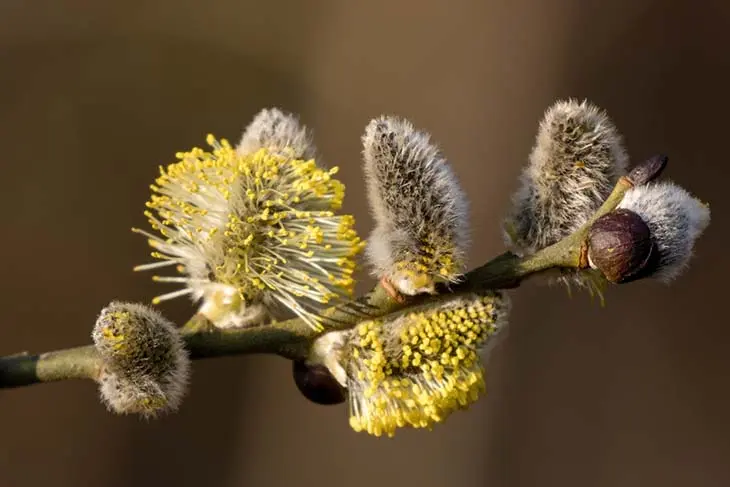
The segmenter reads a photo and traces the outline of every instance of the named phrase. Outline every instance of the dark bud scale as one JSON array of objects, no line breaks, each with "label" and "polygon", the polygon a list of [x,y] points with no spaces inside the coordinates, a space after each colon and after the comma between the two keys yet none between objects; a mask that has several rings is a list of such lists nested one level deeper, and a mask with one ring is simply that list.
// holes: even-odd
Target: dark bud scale
[{"label": "dark bud scale", "polygon": [[650,231],[647,225],[639,215],[632,211],[624,209],[618,209],[598,219],[591,227],[588,240],[589,248],[588,253],[591,265],[601,271],[607,280],[613,283],[625,283],[638,279],[651,259],[654,247]]},{"label": "dark bud scale", "polygon": [[345,401],[346,397],[346,391],[339,383],[324,365],[316,364],[309,364],[302,360],[295,360],[293,363],[293,377],[297,387],[302,394],[308,399],[314,403],[322,405],[332,405],[339,404]]}]

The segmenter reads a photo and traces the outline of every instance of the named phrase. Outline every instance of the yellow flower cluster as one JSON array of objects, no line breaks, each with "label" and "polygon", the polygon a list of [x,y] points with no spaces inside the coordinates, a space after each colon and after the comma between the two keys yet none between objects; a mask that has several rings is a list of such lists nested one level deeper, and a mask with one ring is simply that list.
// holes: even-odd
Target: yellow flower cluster
[{"label": "yellow flower cluster", "polygon": [[378,437],[384,433],[391,437],[399,427],[429,428],[442,421],[452,413],[473,403],[484,388],[484,377],[478,351],[497,330],[506,317],[506,307],[502,294],[491,293],[454,298],[435,308],[404,314],[390,321],[367,321],[355,328],[346,353],[350,410],[350,425],[357,431],[365,431]]},{"label": "yellow flower cluster", "polygon": [[218,296],[220,284],[235,291],[232,302],[247,305],[264,302],[267,307],[281,305],[297,314],[315,328],[319,326],[316,314],[321,307],[337,297],[351,295],[354,285],[355,257],[365,246],[354,230],[354,218],[349,215],[335,215],[344,198],[344,185],[334,177],[338,168],[326,170],[317,166],[314,160],[301,160],[288,157],[286,150],[276,151],[261,149],[251,154],[240,154],[227,141],[208,136],[208,143],[214,148],[210,153],[198,148],[176,155],[180,161],[160,170],[146,214],[151,224],[164,238],[147,234],[155,251],[152,256],[164,262],[137,267],[141,269],[173,264],[186,276],[182,278],[156,277],[158,281],[183,282],[187,288],[156,298],[160,300],[191,293],[197,298]]}]

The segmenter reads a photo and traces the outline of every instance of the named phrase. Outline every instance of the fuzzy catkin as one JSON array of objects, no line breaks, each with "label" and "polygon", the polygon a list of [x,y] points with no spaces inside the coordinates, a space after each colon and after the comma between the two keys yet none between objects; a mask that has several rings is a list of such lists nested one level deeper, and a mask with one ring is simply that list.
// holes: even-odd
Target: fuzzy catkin
[{"label": "fuzzy catkin", "polygon": [[99,387],[102,399],[109,409],[120,414],[136,413],[148,417],[154,417],[164,412],[177,410],[184,396],[189,376],[189,358],[177,328],[157,311],[143,305],[134,303],[113,302],[100,313],[92,333],[94,344],[102,359],[103,364]]},{"label": "fuzzy catkin", "polygon": [[555,243],[569,235],[582,226],[595,212],[611,192],[617,181],[626,171],[628,159],[620,134],[604,110],[586,101],[567,100],[557,102],[548,109],[540,123],[535,145],[530,155],[528,164],[521,174],[519,188],[513,197],[512,209],[504,225],[506,243],[514,251],[521,255],[530,254]]},{"label": "fuzzy catkin", "polygon": [[316,158],[317,152],[311,131],[299,121],[298,117],[291,113],[286,112],[278,108],[268,108],[260,111],[253,119],[244,131],[237,147],[239,153],[245,155],[252,154],[261,149],[265,149],[275,152],[284,152],[286,156],[296,159],[308,160]]},{"label": "fuzzy catkin", "polygon": [[658,257],[652,270],[651,276],[663,282],[669,282],[681,274],[687,267],[692,256],[695,242],[710,223],[710,208],[698,200],[684,189],[671,182],[660,182],[635,187],[627,191],[618,207],[635,212],[645,221],[650,231]]},{"label": "fuzzy catkin", "polygon": [[402,293],[415,294],[427,290],[435,280],[455,281],[463,271],[469,239],[468,222],[468,202],[450,165],[427,133],[416,130],[408,120],[392,116],[382,116],[369,123],[362,138],[365,176],[370,206],[376,225],[370,236],[367,252],[374,276],[390,278]]}]

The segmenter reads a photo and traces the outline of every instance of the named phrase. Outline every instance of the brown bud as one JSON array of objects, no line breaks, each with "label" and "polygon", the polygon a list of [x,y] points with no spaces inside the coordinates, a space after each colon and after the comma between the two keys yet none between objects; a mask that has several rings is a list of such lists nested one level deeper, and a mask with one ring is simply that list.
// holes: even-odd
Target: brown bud
[{"label": "brown bud", "polygon": [[627,176],[634,186],[642,185],[652,181],[659,177],[665,168],[668,162],[668,157],[664,155],[656,155],[637,165],[631,170]]},{"label": "brown bud", "polygon": [[332,405],[339,404],[345,401],[346,395],[346,391],[323,364],[309,364],[302,360],[295,360],[293,363],[293,377],[299,391],[308,399],[316,404],[325,405]]},{"label": "brown bud", "polygon": [[625,209],[618,209],[598,219],[591,227],[588,239],[588,256],[591,266],[601,271],[607,280],[614,283],[624,283],[636,280],[649,261],[654,247],[648,226],[638,214]]}]

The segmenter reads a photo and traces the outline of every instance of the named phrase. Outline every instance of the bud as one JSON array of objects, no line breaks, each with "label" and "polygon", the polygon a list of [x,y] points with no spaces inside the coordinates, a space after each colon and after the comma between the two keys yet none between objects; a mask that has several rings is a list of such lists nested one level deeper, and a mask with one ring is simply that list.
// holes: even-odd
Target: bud
[{"label": "bud", "polygon": [[694,244],[710,223],[710,208],[695,198],[682,188],[670,182],[663,182],[637,186],[627,191],[618,207],[636,213],[648,226],[655,248],[651,261],[646,267],[641,277],[653,277],[664,282],[668,282],[680,275],[688,265],[693,252]]},{"label": "bud", "polygon": [[643,185],[655,180],[659,177],[666,167],[668,163],[668,157],[663,155],[656,155],[652,157],[632,168],[627,177],[635,186]]},{"label": "bud", "polygon": [[434,304],[425,305],[418,310],[406,311],[377,320],[364,322],[349,332],[347,343],[343,350],[342,363],[347,374],[348,401],[351,428],[378,436],[385,434],[392,436],[401,427],[430,428],[443,421],[453,412],[466,408],[476,400],[485,387],[480,353],[492,337],[505,327],[510,301],[501,293],[488,293],[450,296]]},{"label": "bud", "polygon": [[340,362],[342,355],[342,350],[349,331],[335,331],[323,334],[314,340],[306,360],[294,361],[293,366],[293,376],[298,389],[306,398],[315,403],[325,405],[339,404],[345,400],[345,396],[347,380],[345,371]]},{"label": "bud", "polygon": [[370,122],[363,137],[364,168],[370,205],[376,225],[368,242],[367,253],[375,276],[386,279],[400,292],[407,295],[434,292],[436,282],[456,282],[464,270],[466,249],[468,242],[468,203],[452,170],[447,161],[426,133],[416,130],[408,120],[384,116]]},{"label": "bud", "polygon": [[557,102],[547,110],[540,124],[535,145],[530,155],[528,164],[521,176],[520,188],[513,197],[513,207],[504,225],[506,244],[520,255],[530,254],[556,243],[571,234],[588,221],[609,195],[620,177],[625,173],[628,159],[617,129],[604,111],[586,101],[569,100]]},{"label": "bud", "polygon": [[332,405],[339,404],[345,401],[346,397],[346,390],[335,378],[330,372],[327,367],[321,364],[312,364],[302,360],[296,360],[292,362],[293,367],[292,372],[295,383],[300,392],[309,400],[316,404],[325,405]]},{"label": "bud", "polygon": [[614,283],[625,283],[636,279],[649,261],[652,254],[653,244],[649,228],[639,215],[631,211],[623,209],[618,209],[598,219],[591,227],[588,239],[588,259],[591,267],[600,270],[608,281]]},{"label": "bud", "polygon": [[302,125],[294,114],[287,113],[277,108],[262,109],[253,119],[245,130],[237,147],[237,151],[243,155],[250,155],[261,149],[266,149],[273,153],[280,153],[293,159],[310,160],[316,157],[316,148],[314,144],[312,134],[306,126]]},{"label": "bud", "polygon": [[182,401],[189,377],[189,359],[177,328],[156,311],[140,304],[113,302],[100,313],[91,336],[103,363],[101,376],[99,380],[102,399],[112,411],[122,414],[135,413],[150,417],[177,409]]}]

